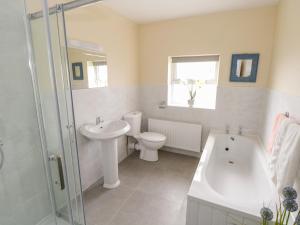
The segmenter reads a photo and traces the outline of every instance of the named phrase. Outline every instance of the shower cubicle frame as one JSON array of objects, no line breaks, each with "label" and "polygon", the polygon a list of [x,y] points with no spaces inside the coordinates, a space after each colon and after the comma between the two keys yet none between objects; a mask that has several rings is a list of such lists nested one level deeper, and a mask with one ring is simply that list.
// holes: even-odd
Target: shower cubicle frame
[{"label": "shower cubicle frame", "polygon": [[[27,44],[29,55],[29,64],[31,72],[31,78],[32,80],[36,105],[37,116],[41,139],[42,147],[42,153],[46,172],[53,217],[59,214],[55,202],[55,196],[51,180],[51,174],[46,143],[46,136],[44,123],[42,109],[41,100],[37,78],[36,67],[32,42],[32,35],[31,31],[30,20],[38,19],[43,17],[46,36],[46,41],[51,85],[53,86],[55,93],[56,115],[58,119],[60,142],[60,146],[62,149],[64,161],[65,160],[63,139],[61,119],[57,85],[53,56],[49,15],[58,13],[62,13],[63,34],[64,38],[63,42],[65,47],[64,61],[68,64],[67,45],[67,41],[65,19],[64,11],[73,9],[101,1],[102,0],[76,0],[63,4],[58,4],[54,7],[48,8],[48,0],[40,0],[42,3],[42,11],[36,12],[28,15],[25,8],[26,22],[25,26],[26,28]],[[69,191],[68,179],[66,175],[67,170],[65,161],[63,162],[64,178],[66,183],[67,201],[67,205],[70,225],[75,225],[79,224],[74,220],[71,204],[70,189]],[[67,112],[71,114],[71,122],[68,126],[68,130],[73,129],[76,149],[72,149],[76,152],[78,159],[78,151],[75,127],[72,92],[69,87],[71,102],[71,112]],[[69,65],[65,65],[68,79],[67,80],[67,85],[71,88],[71,82],[69,72]],[[80,178],[79,177],[80,188],[80,193],[81,204],[83,207],[82,194],[82,187]],[[85,221],[84,208],[83,209],[83,225],[85,225]],[[78,164],[79,175],[80,176],[79,164]],[[66,87],[64,87],[65,91]]]}]

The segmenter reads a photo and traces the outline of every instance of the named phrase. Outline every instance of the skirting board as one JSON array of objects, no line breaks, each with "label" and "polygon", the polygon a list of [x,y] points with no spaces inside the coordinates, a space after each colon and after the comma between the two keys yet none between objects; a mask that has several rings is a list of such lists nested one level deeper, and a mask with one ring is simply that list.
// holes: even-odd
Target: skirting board
[{"label": "skirting board", "polygon": [[179,154],[195,157],[200,158],[202,153],[201,151],[200,153],[196,152],[188,151],[180,149],[168,147],[165,146],[163,147],[158,151],[165,151]]}]

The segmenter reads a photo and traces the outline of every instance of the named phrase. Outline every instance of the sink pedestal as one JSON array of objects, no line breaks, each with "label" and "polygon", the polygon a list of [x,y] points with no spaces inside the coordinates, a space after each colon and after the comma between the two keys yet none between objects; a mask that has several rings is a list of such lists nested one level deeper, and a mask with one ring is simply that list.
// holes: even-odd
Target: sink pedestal
[{"label": "sink pedestal", "polygon": [[112,189],[117,187],[120,185],[120,181],[118,175],[118,150],[117,145],[118,141],[115,137],[115,139],[101,140],[100,144],[102,153],[102,160],[104,175],[104,183],[103,187],[105,188]]},{"label": "sink pedestal", "polygon": [[118,187],[120,185],[120,181],[118,175],[118,147],[117,149],[118,138],[126,134],[130,130],[130,126],[127,121],[121,120],[111,121],[104,122],[100,124],[83,124],[80,128],[80,133],[84,136],[91,140],[100,140],[100,149],[102,152],[102,160],[104,176],[104,187],[110,189]]}]

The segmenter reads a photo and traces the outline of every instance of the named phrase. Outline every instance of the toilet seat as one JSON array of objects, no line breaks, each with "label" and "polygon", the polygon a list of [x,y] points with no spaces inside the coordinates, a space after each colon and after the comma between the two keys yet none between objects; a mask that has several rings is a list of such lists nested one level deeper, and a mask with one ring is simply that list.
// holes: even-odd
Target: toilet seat
[{"label": "toilet seat", "polygon": [[131,112],[124,115],[124,120],[125,120],[129,123],[131,127],[127,135],[130,136],[134,137],[136,139],[134,143],[128,143],[128,147],[132,149],[139,150],[140,152],[140,159],[147,161],[152,161],[150,162],[158,161],[158,150],[163,147],[166,143],[167,137],[164,135],[159,133],[153,132],[147,132],[141,133],[141,125],[142,113],[137,111],[133,112]]},{"label": "toilet seat", "polygon": [[141,139],[143,139],[150,142],[164,142],[166,140],[166,136],[163,135],[159,133],[151,132],[146,132],[142,133],[139,135]]},{"label": "toilet seat", "polygon": [[146,132],[133,136],[138,140],[137,149],[141,151],[140,154],[140,158],[147,161],[157,161],[158,159],[158,150],[165,144],[166,140],[166,136],[162,134],[153,132]]}]

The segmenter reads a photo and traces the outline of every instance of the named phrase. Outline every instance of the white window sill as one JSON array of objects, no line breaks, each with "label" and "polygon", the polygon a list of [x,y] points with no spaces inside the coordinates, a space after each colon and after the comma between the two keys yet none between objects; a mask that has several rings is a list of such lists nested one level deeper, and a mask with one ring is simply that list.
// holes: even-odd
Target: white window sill
[{"label": "white window sill", "polygon": [[211,110],[215,110],[215,106],[209,106],[199,105],[195,105],[191,107],[187,104],[186,105],[184,104],[170,104],[170,103],[166,106],[168,107],[181,108],[196,109],[202,109]]}]

